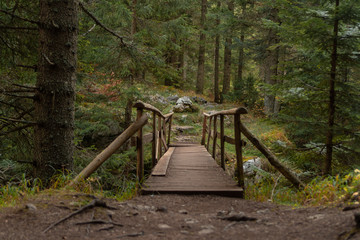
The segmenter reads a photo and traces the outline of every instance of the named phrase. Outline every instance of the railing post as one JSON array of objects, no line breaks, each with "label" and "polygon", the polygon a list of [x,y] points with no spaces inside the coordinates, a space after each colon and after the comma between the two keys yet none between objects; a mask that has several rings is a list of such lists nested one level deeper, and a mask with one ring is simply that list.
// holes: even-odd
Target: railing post
[{"label": "railing post", "polygon": [[[141,127],[138,132],[137,141],[137,177],[139,182],[142,180],[144,172],[144,168],[143,149],[143,128]],[[143,113],[143,109],[139,108],[137,110],[137,119],[141,118],[141,117]]]},{"label": "railing post", "polygon": [[244,176],[243,169],[242,149],[241,133],[240,128],[241,121],[239,112],[234,115],[234,121],[235,141],[236,157],[237,165],[237,169],[236,169],[238,177],[238,185],[243,188],[244,192],[244,196],[245,194]]},{"label": "railing post", "polygon": [[153,130],[152,135],[153,135],[152,148],[152,167],[154,167],[155,166],[157,162],[156,150],[157,144],[156,146],[157,141],[156,128],[156,114],[157,113],[153,112],[153,121],[152,126]]},{"label": "railing post", "polygon": [[202,134],[201,145],[205,145],[206,133],[206,126],[207,128],[206,122],[207,118],[206,115],[203,115],[203,125]]},{"label": "railing post", "polygon": [[214,126],[213,143],[213,149],[212,156],[215,160],[216,155],[216,151],[217,135],[217,117],[215,114],[214,119],[214,123],[213,121]]},{"label": "railing post", "polygon": [[221,155],[221,166],[225,171],[225,149],[224,132],[224,115],[220,115],[220,133]]},{"label": "railing post", "polygon": [[208,133],[207,146],[206,145],[208,152],[209,150],[210,141],[211,135],[211,130],[212,116],[210,116],[208,129]]},{"label": "railing post", "polygon": [[[166,131],[166,120],[167,119],[163,118],[162,133],[163,131],[163,140],[166,146],[166,136],[167,138]],[[164,147],[165,149],[166,152],[166,147]]]},{"label": "railing post", "polygon": [[158,159],[157,157],[158,161],[161,157],[162,155],[162,138],[161,140],[162,135],[161,133],[162,129],[161,122],[162,122],[161,120],[161,116],[158,116]]},{"label": "railing post", "polygon": [[172,116],[171,114],[169,121],[168,135],[168,139],[167,143],[168,147],[170,145],[170,141],[171,129],[172,125],[171,127],[172,123]]}]

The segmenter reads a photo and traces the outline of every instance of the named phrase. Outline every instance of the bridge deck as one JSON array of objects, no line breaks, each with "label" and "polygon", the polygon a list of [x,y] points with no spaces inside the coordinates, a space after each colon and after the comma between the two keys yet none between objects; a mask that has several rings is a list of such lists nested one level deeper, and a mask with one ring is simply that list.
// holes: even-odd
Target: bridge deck
[{"label": "bridge deck", "polygon": [[243,192],[242,188],[238,187],[236,182],[219,167],[213,158],[207,151],[205,147],[201,145],[191,144],[184,144],[182,145],[174,145],[175,148],[169,162],[167,171],[165,176],[152,175],[145,182],[142,189],[142,194],[163,193],[192,194],[210,194],[234,197],[243,197]]}]

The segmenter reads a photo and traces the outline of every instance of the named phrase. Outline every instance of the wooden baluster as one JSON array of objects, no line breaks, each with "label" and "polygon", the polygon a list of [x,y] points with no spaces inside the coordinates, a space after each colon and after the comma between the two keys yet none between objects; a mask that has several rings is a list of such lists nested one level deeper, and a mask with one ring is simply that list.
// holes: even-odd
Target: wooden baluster
[{"label": "wooden baluster", "polygon": [[224,132],[224,115],[220,115],[220,136],[221,148],[220,146],[221,150],[221,166],[225,171],[225,149]]},{"label": "wooden baluster", "polygon": [[203,117],[203,123],[202,136],[201,145],[205,145],[206,133],[206,126],[207,128],[206,122],[207,118],[204,114]]},{"label": "wooden baluster", "polygon": [[[137,177],[139,182],[142,180],[144,172],[144,168],[143,149],[143,128],[140,128],[138,132],[137,141]],[[143,109],[138,108],[137,111],[137,119],[141,118],[141,117],[143,113]]]},{"label": "wooden baluster", "polygon": [[[165,144],[164,145],[166,145],[166,135],[167,137],[166,132],[166,120],[167,119],[163,118],[162,132],[163,134],[162,139],[164,143],[165,141]],[[164,146],[165,150],[166,152],[167,150],[167,145],[166,147]]]},{"label": "wooden baluster", "polygon": [[162,144],[161,140],[162,142],[161,138],[162,134],[161,133],[162,129],[161,122],[162,122],[161,120],[161,116],[158,116],[158,159],[157,157],[158,161],[161,157],[162,155]]},{"label": "wooden baluster", "polygon": [[240,128],[241,121],[240,118],[240,114],[238,113],[237,112],[234,116],[234,122],[235,140],[236,156],[237,166],[237,170],[236,168],[238,179],[238,185],[243,188],[244,192],[244,196],[245,196],[245,192],[244,177],[243,168],[242,149],[241,133]]},{"label": "wooden baluster", "polygon": [[171,127],[172,123],[172,116],[171,114],[169,121],[168,135],[168,139],[167,143],[168,147],[170,145],[170,141],[171,129],[172,125]]},{"label": "wooden baluster", "polygon": [[213,121],[214,127],[213,143],[213,149],[212,156],[215,160],[216,155],[216,151],[217,135],[217,117],[215,114],[214,119],[214,123]]},{"label": "wooden baluster", "polygon": [[209,150],[210,141],[211,135],[211,128],[212,118],[211,116],[209,120],[208,134],[207,147],[206,145],[208,152]]},{"label": "wooden baluster", "polygon": [[157,157],[156,153],[157,147],[157,142],[156,125],[156,114],[157,113],[153,112],[153,121],[152,126],[153,130],[152,133],[153,137],[152,146],[152,167],[154,167],[157,163]]}]

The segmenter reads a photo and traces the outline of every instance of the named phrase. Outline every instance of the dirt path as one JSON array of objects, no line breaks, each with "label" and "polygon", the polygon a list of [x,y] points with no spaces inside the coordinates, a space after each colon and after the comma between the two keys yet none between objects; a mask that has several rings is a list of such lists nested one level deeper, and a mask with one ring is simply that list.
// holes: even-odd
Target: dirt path
[{"label": "dirt path", "polygon": [[[116,208],[111,210],[100,207],[88,209],[56,226],[45,233],[42,232],[52,224],[83,206],[92,201],[89,197],[63,193],[43,194],[32,199],[27,200],[17,208],[2,209],[0,216],[0,239],[13,240],[25,239],[29,240],[50,239],[119,239],[292,239],[337,239],[341,233],[348,233],[355,227],[354,214],[356,210],[344,212],[337,208],[308,208],[294,209],[269,203],[261,203],[239,199],[205,195],[200,196],[158,195],[141,196],[125,202],[119,202],[108,199],[104,200],[108,206]],[[348,239],[360,239],[360,233],[356,233]],[[96,220],[90,224],[77,225],[75,224]],[[122,226],[110,224],[111,221]],[[106,224],[96,221],[103,220]],[[348,237],[343,234],[342,239]]]}]

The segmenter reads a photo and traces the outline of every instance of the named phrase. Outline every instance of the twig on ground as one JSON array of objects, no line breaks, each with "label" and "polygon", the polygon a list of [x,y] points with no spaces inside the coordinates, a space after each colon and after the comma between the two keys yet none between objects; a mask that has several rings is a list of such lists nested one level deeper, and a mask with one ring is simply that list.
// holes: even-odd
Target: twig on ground
[{"label": "twig on ground", "polygon": [[136,237],[144,235],[144,231],[141,231],[137,233],[131,233],[119,236],[118,238],[131,237]]},{"label": "twig on ground", "polygon": [[92,221],[81,222],[75,223],[75,225],[79,225],[94,224],[108,224],[116,226],[121,226],[122,228],[123,224],[117,223],[111,221],[97,220],[90,220]]},{"label": "twig on ground", "polygon": [[117,208],[110,207],[103,201],[96,199],[89,203],[91,204],[86,205],[78,210],[70,214],[56,222],[52,224],[42,232],[45,233],[47,232],[54,227],[63,222],[80,213],[88,209],[90,209],[96,207],[101,207],[111,209],[115,209]]}]

